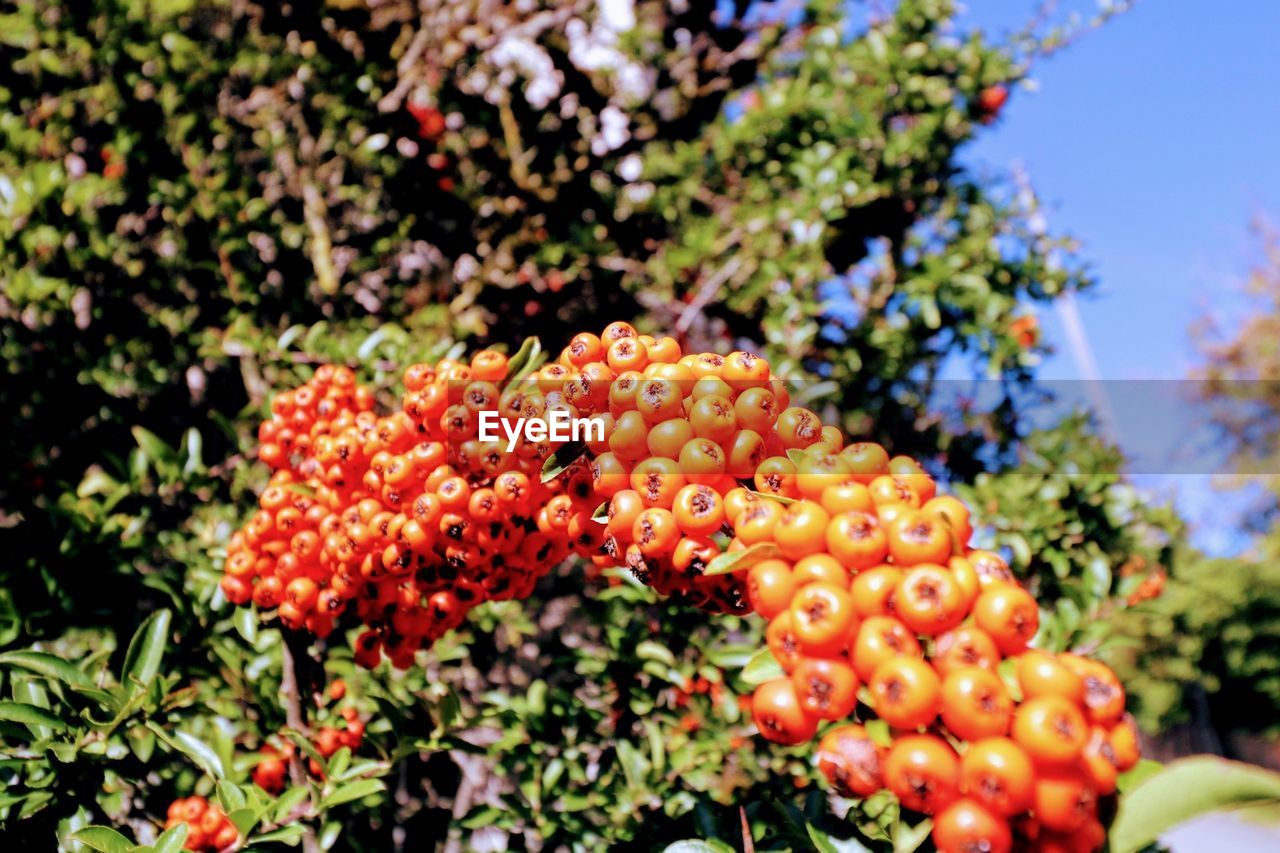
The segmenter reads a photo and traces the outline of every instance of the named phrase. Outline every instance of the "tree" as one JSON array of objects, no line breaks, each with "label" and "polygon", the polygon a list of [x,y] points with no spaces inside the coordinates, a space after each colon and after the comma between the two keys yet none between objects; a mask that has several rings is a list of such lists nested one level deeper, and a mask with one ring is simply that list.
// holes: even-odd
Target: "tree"
[{"label": "tree", "polygon": [[[514,344],[531,325],[554,346],[603,315],[625,316],[646,330],[674,329],[690,346],[760,348],[850,431],[926,457],[936,472],[964,480],[1015,460],[1023,435],[1018,391],[1034,389],[1034,306],[1088,285],[1070,241],[1043,232],[1032,197],[962,171],[956,153],[996,115],[1036,55],[1072,37],[1057,28],[1000,43],[956,30],[949,1],[909,0],[855,23],[842,3],[815,2],[784,16],[767,4],[667,4],[335,3],[323,6],[101,2],[4,4],[0,34],[17,58],[0,73],[1,346],[8,372],[0,394],[9,412],[0,487],[7,561],[0,573],[0,642],[23,656],[5,659],[5,686],[26,717],[5,721],[5,744],[35,742],[1,808],[16,837],[35,845],[105,819],[148,839],[169,801],[182,792],[211,796],[234,818],[252,812],[257,833],[301,833],[284,825],[303,813],[320,836],[375,848],[448,839],[479,844],[486,833],[588,847],[698,835],[733,839],[744,819],[761,829],[788,815],[780,841],[826,813],[822,794],[796,799],[817,777],[800,753],[757,746],[735,700],[749,689],[738,670],[761,641],[759,622],[733,617],[688,631],[688,613],[631,584],[606,589],[587,607],[581,569],[560,568],[526,604],[492,605],[406,676],[356,669],[344,644],[332,643],[320,662],[227,604],[217,585],[228,539],[266,478],[251,449],[271,392],[312,376],[318,363],[350,363],[386,403],[405,364],[439,358],[457,342]],[[943,359],[958,352],[1002,388],[998,406],[935,414]],[[249,786],[247,754],[303,752],[324,770],[277,801]],[[371,718],[367,740],[314,757],[312,740],[279,736],[305,708],[317,730],[340,729],[339,708]],[[335,677],[347,685],[344,699],[323,699]],[[1102,547],[1118,560],[1129,542]],[[1068,553],[1069,575],[1088,566]]]}]

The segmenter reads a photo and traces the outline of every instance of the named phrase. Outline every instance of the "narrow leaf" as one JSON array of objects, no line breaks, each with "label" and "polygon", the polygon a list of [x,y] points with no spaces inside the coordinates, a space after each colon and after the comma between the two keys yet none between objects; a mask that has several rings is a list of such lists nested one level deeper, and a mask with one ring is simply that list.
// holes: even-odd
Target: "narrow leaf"
[{"label": "narrow leaf", "polygon": [[92,686],[92,681],[88,675],[69,662],[52,654],[34,651],[20,650],[0,654],[0,665],[8,665],[18,667],[64,683],[70,686]]},{"label": "narrow leaf", "polygon": [[547,458],[542,468],[540,481],[545,484],[556,478],[575,462],[579,458],[585,454],[587,450],[586,446],[580,442],[569,442],[559,448]]},{"label": "narrow leaf", "polygon": [[167,644],[172,615],[168,609],[162,609],[151,614],[138,629],[131,640],[126,655],[121,682],[127,685],[135,683],[144,687],[149,685],[158,672]]},{"label": "narrow leaf", "polygon": [[732,552],[726,552],[710,561],[703,575],[710,576],[732,573],[745,570],[762,561],[777,557],[781,553],[777,545],[771,542],[760,542],[738,551]]},{"label": "narrow leaf", "polygon": [[61,731],[67,729],[67,723],[48,711],[35,705],[17,702],[0,701],[0,720],[15,722],[30,726],[43,726],[56,731]]},{"label": "narrow leaf", "polygon": [[71,834],[72,839],[102,853],[128,853],[135,845],[125,836],[110,827],[95,825],[91,825],[80,829]]},{"label": "narrow leaf", "polygon": [[341,786],[322,801],[325,808],[329,808],[366,797],[385,789],[384,783],[377,779],[363,779]]},{"label": "narrow leaf", "polygon": [[1141,783],[1122,799],[1120,809],[1111,831],[1111,849],[1117,853],[1128,853],[1142,849],[1176,826],[1199,815],[1219,809],[1280,803],[1280,774],[1237,762],[1210,756],[1201,756],[1174,761]]}]

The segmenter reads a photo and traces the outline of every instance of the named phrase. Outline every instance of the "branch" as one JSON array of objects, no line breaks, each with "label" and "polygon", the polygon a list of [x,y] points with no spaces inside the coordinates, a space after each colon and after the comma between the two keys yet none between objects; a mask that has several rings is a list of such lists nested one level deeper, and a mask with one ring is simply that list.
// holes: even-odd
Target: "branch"
[{"label": "branch", "polygon": [[[308,732],[297,674],[297,659],[306,659],[306,638],[297,632],[285,630],[282,657],[282,673],[281,696],[285,706],[287,724],[292,729],[301,733],[305,736]],[[289,773],[292,784],[296,787],[308,787],[308,782],[301,752],[295,748],[289,758]],[[319,853],[319,847],[314,828],[309,824],[303,823],[303,853]]]}]

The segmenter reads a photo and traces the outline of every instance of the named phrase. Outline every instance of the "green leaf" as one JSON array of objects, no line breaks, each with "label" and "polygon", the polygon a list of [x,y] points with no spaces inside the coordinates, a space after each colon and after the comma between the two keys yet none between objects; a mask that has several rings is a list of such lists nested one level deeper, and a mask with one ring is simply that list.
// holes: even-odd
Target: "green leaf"
[{"label": "green leaf", "polygon": [[932,829],[932,819],[926,819],[912,827],[904,821],[899,821],[896,825],[893,832],[893,853],[914,853],[927,839]]},{"label": "green leaf", "polygon": [[784,505],[790,505],[796,503],[797,499],[771,493],[758,491],[753,489],[747,490],[753,495],[759,498],[772,500]]},{"label": "green leaf", "polygon": [[324,798],[322,807],[329,808],[366,797],[372,794],[385,790],[385,785],[380,779],[364,779],[349,783],[338,788],[331,794]]},{"label": "green leaf", "polygon": [[64,683],[73,687],[92,687],[92,681],[88,675],[69,662],[54,655],[35,651],[20,650],[0,654],[0,665],[8,665],[18,667]]},{"label": "green leaf", "polygon": [[733,847],[718,839],[705,840],[697,839],[688,839],[674,842],[665,847],[662,853],[734,853]]},{"label": "green leaf", "polygon": [[6,589],[0,589],[0,645],[5,645],[14,641],[21,632],[22,621],[13,603],[11,593]]},{"label": "green leaf", "polygon": [[306,787],[292,787],[281,794],[273,807],[273,817],[275,822],[283,822],[289,817],[294,808],[309,796],[311,790]]},{"label": "green leaf", "polygon": [[723,553],[710,561],[703,575],[710,576],[732,573],[745,570],[758,563],[779,556],[781,552],[777,545],[771,542],[760,542],[738,551]]},{"label": "green leaf", "polygon": [[131,430],[133,436],[139,447],[147,458],[151,461],[173,463],[177,461],[177,454],[175,450],[153,433],[140,426],[134,426]]},{"label": "green leaf", "polygon": [[150,615],[137,630],[130,642],[126,655],[121,680],[123,684],[136,684],[147,688],[158,672],[167,644],[172,615],[168,609],[161,609]]},{"label": "green leaf", "polygon": [[747,684],[756,685],[785,676],[785,672],[768,647],[763,647],[752,655],[740,674],[740,678]]},{"label": "green leaf", "polygon": [[189,825],[184,822],[179,822],[167,830],[158,837],[152,848],[155,853],[178,853],[185,843],[189,832]]},{"label": "green leaf", "polygon": [[568,442],[559,448],[547,458],[541,470],[541,483],[547,483],[556,478],[575,462],[579,458],[585,454],[587,450],[586,445],[580,442]]},{"label": "green leaf", "polygon": [[1208,756],[1201,756],[1174,761],[1142,782],[1123,798],[1110,835],[1111,849],[1117,853],[1129,853],[1142,849],[1179,824],[1205,813],[1224,808],[1266,805],[1280,803],[1280,774],[1241,763]]},{"label": "green leaf", "polygon": [[204,772],[216,779],[226,778],[227,770],[217,752],[207,744],[189,733],[179,731],[172,734],[167,733],[154,722],[148,722],[147,725],[159,738],[173,749],[185,755]]},{"label": "green leaf", "polygon": [[237,786],[227,781],[219,781],[216,786],[217,797],[224,812],[229,813],[246,806],[247,798],[243,791]]},{"label": "green leaf", "polygon": [[251,606],[237,607],[233,615],[233,625],[242,638],[251,645],[256,645],[258,634],[259,619],[256,609]]},{"label": "green leaf", "polygon": [[109,827],[96,825],[91,825],[78,830],[71,834],[71,838],[101,853],[127,853],[135,847],[134,843],[117,831]]},{"label": "green leaf", "polygon": [[61,731],[68,728],[67,723],[48,711],[35,705],[17,702],[0,701],[0,720],[15,722],[30,726],[43,726],[56,731]]},{"label": "green leaf", "polygon": [[525,339],[519,349],[508,360],[508,376],[505,387],[522,380],[540,366],[542,362],[542,348],[539,340],[535,335]]},{"label": "green leaf", "polygon": [[254,844],[263,844],[272,842],[284,844],[288,846],[296,846],[302,838],[304,827],[299,824],[294,824],[249,839]]}]

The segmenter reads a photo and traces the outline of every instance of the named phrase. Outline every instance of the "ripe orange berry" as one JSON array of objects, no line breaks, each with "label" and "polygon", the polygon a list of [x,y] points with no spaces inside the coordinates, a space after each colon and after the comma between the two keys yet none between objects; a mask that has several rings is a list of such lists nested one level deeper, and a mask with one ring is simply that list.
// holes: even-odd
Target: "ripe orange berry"
[{"label": "ripe orange berry", "polygon": [[676,523],[682,531],[695,535],[707,535],[719,531],[725,520],[725,515],[723,502],[719,494],[707,485],[692,484],[684,487],[676,495],[672,509]]},{"label": "ripe orange berry", "polygon": [[1021,653],[1035,635],[1039,626],[1039,611],[1035,599],[1021,587],[1006,584],[990,588],[981,593],[975,603],[973,613],[975,623],[991,636],[1003,654],[1010,655]]},{"label": "ripe orange berry", "polygon": [[748,573],[747,588],[749,599],[753,609],[766,619],[771,619],[786,610],[792,598],[796,585],[792,570],[785,562],[778,560],[765,560],[751,567]]},{"label": "ripe orange berry", "polygon": [[957,736],[966,740],[974,740],[1005,735],[1008,731],[1013,709],[1013,702],[999,677],[990,670],[973,667],[956,669],[948,675],[943,683],[941,716],[948,729]]},{"label": "ripe orange berry", "polygon": [[848,588],[850,584],[850,574],[841,564],[827,553],[816,553],[803,558],[793,565],[793,575],[797,588],[810,583],[822,583],[842,588]]},{"label": "ripe orange berry", "polygon": [[801,743],[812,738],[816,732],[818,721],[817,717],[806,712],[801,705],[797,692],[791,680],[785,677],[761,683],[756,689],[752,698],[752,717],[759,731],[769,741],[791,745]]},{"label": "ripe orange berry", "polygon": [[938,564],[947,562],[951,554],[952,545],[950,531],[937,518],[919,510],[913,510],[902,513],[891,523],[886,530],[890,554],[897,565],[909,566],[924,563]]},{"label": "ripe orange berry", "polygon": [[1012,737],[1034,760],[1054,764],[1065,764],[1075,761],[1081,754],[1089,732],[1084,716],[1076,705],[1061,696],[1046,695],[1024,701],[1018,708],[1013,718]]},{"label": "ripe orange berry", "polygon": [[1125,701],[1124,689],[1115,675],[1105,664],[1075,655],[1066,654],[1061,656],[1061,662],[1081,678],[1084,686],[1083,701],[1087,716],[1091,722],[1105,726],[1110,726],[1117,722],[1124,713]]},{"label": "ripe orange berry", "polygon": [[1078,829],[1096,815],[1096,795],[1078,772],[1063,770],[1040,773],[1034,784],[1034,811],[1037,821],[1049,829],[1068,832]]},{"label": "ripe orange berry", "polygon": [[831,517],[819,504],[808,500],[802,500],[785,507],[773,531],[773,538],[786,557],[794,561],[823,549],[824,535]]},{"label": "ripe orange berry", "polygon": [[931,564],[919,564],[905,572],[895,590],[893,598],[895,615],[910,629],[917,633],[932,636],[954,628],[965,616],[962,595],[951,573],[940,566]]},{"label": "ripe orange berry", "polygon": [[809,714],[824,720],[838,720],[850,716],[856,704],[859,681],[851,666],[840,660],[806,657],[799,660],[790,676],[802,708]]},{"label": "ripe orange berry", "polygon": [[642,554],[647,557],[660,557],[669,555],[673,552],[680,537],[679,526],[670,510],[654,507],[643,510],[637,517],[632,527],[632,537]]},{"label": "ripe orange berry", "polygon": [[817,766],[837,793],[845,797],[867,797],[883,789],[883,764],[885,757],[885,750],[873,742],[863,727],[855,724],[847,724],[830,729],[820,740],[816,753]]},{"label": "ripe orange berry", "polygon": [[893,657],[878,665],[867,684],[872,698],[872,706],[879,717],[896,728],[913,729],[931,724],[938,714],[941,687],[938,676],[928,664],[916,657]]},{"label": "ripe orange berry", "polygon": [[773,656],[780,664],[784,672],[792,673],[800,660],[802,649],[794,628],[794,620],[789,610],[783,610],[768,625],[766,631],[766,642]]},{"label": "ripe orange berry", "polygon": [[872,567],[882,563],[888,552],[887,536],[874,515],[865,512],[851,511],[834,516],[827,524],[824,533],[826,549],[844,565],[855,572]]},{"label": "ripe orange berry", "polygon": [[900,657],[922,657],[923,653],[917,638],[898,620],[885,616],[872,616],[864,620],[858,630],[850,652],[856,672],[861,679],[868,680],[882,663],[890,659]]},{"label": "ripe orange berry", "polygon": [[1118,771],[1116,758],[1108,736],[1108,730],[1099,726],[1092,726],[1089,731],[1089,736],[1083,751],[1080,766],[1089,785],[1097,794],[1105,796],[1115,792],[1117,783]]},{"label": "ripe orange berry", "polygon": [[1067,699],[1076,704],[1082,703],[1084,696],[1084,681],[1054,655],[1044,651],[1031,649],[1017,657],[1016,674],[1024,699],[1047,695],[1057,695]]},{"label": "ripe orange berry", "polygon": [[985,632],[973,625],[963,625],[941,635],[936,639],[932,663],[944,678],[951,672],[959,668],[974,666],[994,671],[1000,662],[1001,656],[993,640]]},{"label": "ripe orange berry", "polygon": [[857,614],[863,618],[892,615],[893,607],[893,598],[903,574],[899,569],[886,565],[881,565],[859,572],[854,578],[851,587],[851,594]]},{"label": "ripe orange berry", "polygon": [[1132,717],[1127,715],[1123,719],[1109,730],[1108,738],[1117,767],[1120,772],[1124,772],[1132,768],[1138,761],[1140,757],[1140,749],[1137,729]]},{"label": "ripe orange berry", "polygon": [[1012,848],[1012,834],[1007,821],[974,799],[962,798],[953,802],[937,814],[932,830],[932,837],[939,853],[974,853],[979,850],[985,853],[1008,853]]},{"label": "ripe orange berry", "polygon": [[843,651],[856,621],[856,616],[850,597],[844,589],[824,584],[815,583],[806,585],[797,590],[788,608],[795,637],[806,654],[818,656],[831,656]]},{"label": "ripe orange berry", "polygon": [[942,739],[933,735],[909,735],[900,738],[890,747],[885,764],[885,782],[890,791],[896,795],[905,807],[928,814],[937,813],[957,798],[960,779],[960,761],[954,750]]},{"label": "ripe orange berry", "polygon": [[1028,754],[1012,740],[1004,737],[994,737],[971,743],[961,759],[961,789],[965,794],[982,802],[998,814],[1009,816],[1025,811],[1030,807],[1033,797],[1034,767]]}]

